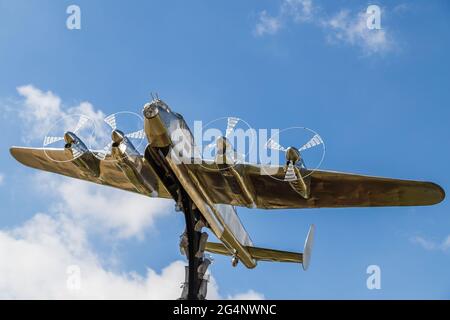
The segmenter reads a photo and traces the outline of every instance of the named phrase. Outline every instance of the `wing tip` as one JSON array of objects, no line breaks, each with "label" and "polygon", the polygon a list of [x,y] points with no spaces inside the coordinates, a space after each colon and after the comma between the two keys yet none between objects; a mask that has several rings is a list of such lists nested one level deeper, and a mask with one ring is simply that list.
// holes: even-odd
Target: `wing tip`
[{"label": "wing tip", "polygon": [[24,151],[30,148],[13,146],[9,149],[11,155],[16,161],[25,166],[32,167],[33,169],[33,166],[32,166],[24,155]]},{"label": "wing tip", "polygon": [[430,189],[433,193],[433,197],[431,202],[430,205],[433,205],[441,203],[445,198],[446,196],[445,190],[439,185],[437,183],[431,182],[426,182]]},{"label": "wing tip", "polygon": [[12,157],[18,161],[20,160],[18,158],[20,147],[13,146],[9,148],[9,151]]}]

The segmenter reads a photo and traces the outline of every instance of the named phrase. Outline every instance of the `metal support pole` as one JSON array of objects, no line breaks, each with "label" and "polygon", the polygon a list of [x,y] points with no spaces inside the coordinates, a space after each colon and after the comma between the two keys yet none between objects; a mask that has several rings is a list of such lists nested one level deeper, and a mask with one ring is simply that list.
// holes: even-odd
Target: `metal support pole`
[{"label": "metal support pole", "polygon": [[[197,254],[200,247],[201,232],[195,230],[195,226],[200,217],[197,211],[193,209],[193,203],[189,196],[183,191],[182,199],[183,207],[183,211],[185,216],[186,228],[186,234],[188,239],[188,243],[186,255],[188,260],[188,265],[187,278],[184,286],[188,285],[187,291],[187,295],[181,297],[182,299],[195,300],[203,299],[206,298],[199,294],[200,289],[203,281],[208,281],[203,279],[203,275],[199,273],[198,269],[203,260],[203,254],[200,258]],[[182,291],[186,293],[186,288]]]}]

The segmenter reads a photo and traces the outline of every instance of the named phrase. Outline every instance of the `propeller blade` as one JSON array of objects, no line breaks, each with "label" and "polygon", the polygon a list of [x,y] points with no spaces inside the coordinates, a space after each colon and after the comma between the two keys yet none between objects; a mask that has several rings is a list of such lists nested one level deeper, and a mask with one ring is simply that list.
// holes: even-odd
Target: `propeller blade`
[{"label": "propeller blade", "polygon": [[289,161],[289,163],[285,174],[284,181],[296,181],[297,179],[297,177],[295,171],[294,166],[292,162],[293,161]]},{"label": "propeller blade", "polygon": [[124,135],[128,138],[137,139],[144,139],[145,137],[145,133],[143,129],[141,129],[141,130],[133,132],[126,134]]},{"label": "propeller blade", "polygon": [[72,144],[71,148],[72,150],[72,154],[74,159],[79,157],[83,154],[83,150],[80,149],[76,144]]},{"label": "propeller blade", "polygon": [[75,133],[76,133],[86,124],[89,119],[87,116],[81,115],[75,128],[73,131]]},{"label": "propeller blade", "polygon": [[273,140],[274,139],[269,139],[265,146],[265,147],[269,149],[281,151],[285,152],[287,149],[282,146],[278,143]]},{"label": "propeller blade", "polygon": [[229,136],[232,132],[236,125],[239,121],[239,118],[231,117],[230,116],[227,120],[227,125],[225,137],[228,138]]},{"label": "propeller blade", "polygon": [[109,152],[110,152],[113,142],[112,140],[108,145],[106,145],[104,149],[103,149],[97,153],[97,157],[101,160],[104,160]]},{"label": "propeller blade", "polygon": [[306,169],[307,168],[303,158],[300,158],[300,162],[301,166],[302,167]]},{"label": "propeller blade", "polygon": [[321,144],[323,143],[323,141],[320,136],[316,134],[305,144],[300,148],[299,147],[299,151],[303,151]]},{"label": "propeller blade", "polygon": [[116,119],[115,114],[112,114],[108,116],[104,119],[104,122],[108,124],[113,130],[116,130],[117,128]]},{"label": "propeller blade", "polygon": [[47,136],[44,139],[43,146],[46,146],[50,144],[64,140],[64,137]]}]

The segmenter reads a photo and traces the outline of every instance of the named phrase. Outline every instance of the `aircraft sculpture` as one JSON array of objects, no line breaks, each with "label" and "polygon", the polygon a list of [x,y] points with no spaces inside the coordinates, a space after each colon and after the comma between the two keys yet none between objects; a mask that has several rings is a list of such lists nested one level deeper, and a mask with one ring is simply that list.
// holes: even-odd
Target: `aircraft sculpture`
[{"label": "aircraft sculpture", "polygon": [[[248,268],[255,268],[258,261],[271,261],[301,263],[305,270],[309,267],[315,225],[311,226],[305,242],[303,253],[267,249],[254,246],[235,210],[236,206],[265,209],[403,206],[421,206],[437,204],[445,198],[444,190],[436,184],[429,182],[402,180],[320,170],[309,170],[304,164],[301,152],[305,149],[321,143],[320,137],[316,136],[302,147],[283,147],[275,141],[269,141],[266,147],[285,152],[286,163],[275,167],[237,161],[228,138],[238,119],[229,118],[226,134],[215,141],[216,157],[213,161],[191,156],[195,148],[193,136],[182,116],[174,112],[160,98],[155,98],[143,107],[144,129],[126,134],[117,127],[114,115],[104,119],[111,128],[111,141],[103,150],[90,150],[76,134],[88,119],[82,115],[74,129],[66,132],[62,137],[45,137],[43,148],[12,147],[10,151],[13,157],[26,166],[141,194],[147,196],[173,199],[178,209],[184,212],[186,229],[181,237],[180,249],[187,256],[186,279],[181,298],[194,300],[206,298],[208,280],[206,272],[211,261],[205,256],[205,252],[230,256],[234,267],[240,262]],[[140,154],[131,141],[135,138],[146,138],[148,142],[144,154]],[[209,242],[205,227],[213,233],[220,243]],[[64,148],[49,148],[54,141],[65,141]],[[267,169],[272,175],[260,173]]]}]

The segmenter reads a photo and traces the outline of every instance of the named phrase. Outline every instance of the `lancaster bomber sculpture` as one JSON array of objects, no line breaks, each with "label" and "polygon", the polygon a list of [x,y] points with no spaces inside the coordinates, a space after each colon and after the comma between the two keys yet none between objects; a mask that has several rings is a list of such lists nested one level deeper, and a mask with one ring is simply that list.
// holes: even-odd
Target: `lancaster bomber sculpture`
[{"label": "lancaster bomber sculpture", "polygon": [[[445,198],[444,190],[435,183],[393,179],[319,170],[309,170],[304,164],[302,157],[302,148],[284,148],[275,143],[267,143],[269,147],[285,152],[286,162],[276,167],[239,161],[234,157],[232,147],[226,135],[216,140],[216,158],[212,160],[198,159],[187,161],[183,150],[194,150],[194,138],[182,116],[174,112],[161,100],[157,97],[143,107],[144,129],[128,134],[123,133],[116,125],[114,115],[105,119],[112,129],[111,142],[103,150],[90,150],[77,134],[86,121],[85,117],[80,117],[77,125],[61,137],[46,137],[43,148],[12,147],[10,151],[13,157],[23,164],[30,167],[125,190],[151,197],[174,199],[177,207],[185,213],[186,230],[181,237],[180,249],[188,257],[189,265],[186,269],[186,281],[181,299],[205,299],[207,280],[205,273],[211,261],[204,255],[205,251],[230,256],[234,267],[240,262],[248,268],[255,268],[258,261],[271,261],[300,263],[306,271],[310,261],[314,230],[312,225],[305,241],[303,253],[291,252],[255,247],[235,211],[236,206],[265,209],[281,209],[398,206],[421,206],[437,204]],[[146,138],[148,142],[143,155],[139,152],[131,141],[137,137]],[[219,239],[220,243],[209,242],[205,227]],[[65,143],[64,148],[50,148],[51,143],[58,140]],[[236,122],[234,118],[229,118],[227,132],[233,130]],[[175,138],[182,139],[184,143],[175,143]],[[261,174],[266,171],[272,174]]]}]

